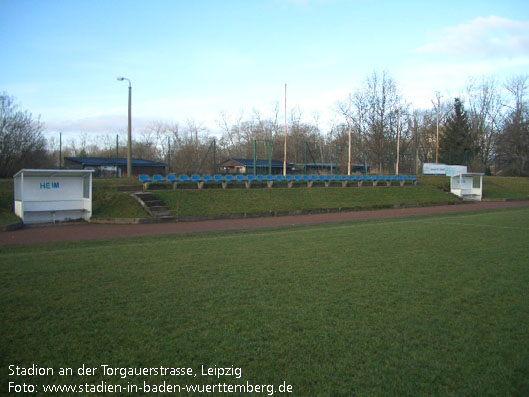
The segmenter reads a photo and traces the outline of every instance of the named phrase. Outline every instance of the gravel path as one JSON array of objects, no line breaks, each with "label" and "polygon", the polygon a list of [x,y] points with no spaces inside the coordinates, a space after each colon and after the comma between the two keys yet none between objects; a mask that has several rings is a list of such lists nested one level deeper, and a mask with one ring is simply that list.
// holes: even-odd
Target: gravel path
[{"label": "gravel path", "polygon": [[27,227],[19,230],[8,232],[0,232],[0,245],[69,241],[152,235],[225,230],[251,229],[295,225],[304,225],[339,222],[352,220],[386,218],[403,217],[428,214],[437,214],[505,208],[529,207],[529,201],[515,201],[511,202],[480,202],[476,203],[441,206],[350,212],[292,216],[257,218],[167,223],[127,225],[86,224],[54,225],[39,227]]}]

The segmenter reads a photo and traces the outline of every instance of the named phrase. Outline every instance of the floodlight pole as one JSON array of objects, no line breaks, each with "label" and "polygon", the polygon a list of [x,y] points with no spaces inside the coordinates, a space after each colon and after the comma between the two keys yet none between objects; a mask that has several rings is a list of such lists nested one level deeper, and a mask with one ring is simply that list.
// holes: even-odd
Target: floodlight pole
[{"label": "floodlight pole", "polygon": [[397,128],[397,150],[396,167],[395,171],[396,171],[395,175],[398,175],[399,173],[399,161],[400,155],[399,157],[400,147],[400,116],[401,112],[400,103],[398,109]]},{"label": "floodlight pole", "polygon": [[287,85],[285,82],[285,91],[284,112],[284,155],[283,170],[283,174],[284,178],[286,176],[287,160],[287,101],[286,103],[287,97]]},{"label": "floodlight pole", "polygon": [[132,149],[131,126],[131,83],[130,79],[123,77],[118,77],[117,80],[120,81],[127,80],[129,84],[128,107],[128,117],[127,132],[128,136],[127,151],[127,177],[131,178],[132,174]]},{"label": "floodlight pole", "polygon": [[439,139],[439,123],[440,103],[440,93],[436,92],[437,101],[436,112],[437,117],[436,118],[436,149],[435,160],[436,164],[438,163],[438,159]]},{"label": "floodlight pole", "polygon": [[349,108],[347,120],[348,128],[348,175],[351,175],[351,123],[351,95],[349,92]]}]

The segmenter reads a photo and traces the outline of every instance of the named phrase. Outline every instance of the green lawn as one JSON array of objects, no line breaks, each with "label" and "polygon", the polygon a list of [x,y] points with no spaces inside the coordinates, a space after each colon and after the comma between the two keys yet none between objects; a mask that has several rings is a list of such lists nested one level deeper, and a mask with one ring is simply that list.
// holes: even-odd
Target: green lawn
[{"label": "green lawn", "polygon": [[337,187],[328,188],[264,189],[255,189],[251,190],[241,189],[224,190],[220,189],[161,191],[155,193],[161,198],[175,216],[196,215],[208,215],[242,213],[260,213],[272,211],[284,211],[307,210],[326,208],[387,208],[395,205],[457,202],[458,199],[430,186],[380,187],[345,188]]},{"label": "green lawn", "polygon": [[[174,384],[218,384],[216,377],[126,376],[102,376],[100,364],[120,367],[190,367],[200,374],[200,365],[242,367],[242,378],[224,377],[219,380],[229,384],[274,384],[291,383],[296,396],[439,395],[499,396],[529,394],[529,263],[527,245],[529,238],[529,209],[512,210],[236,232],[210,233],[12,247],[0,247],[0,357],[2,393],[6,393],[8,383],[98,383],[104,381],[122,385],[166,382]],[[8,365],[29,366],[34,363],[42,367],[100,367],[95,376],[8,376]]]}]

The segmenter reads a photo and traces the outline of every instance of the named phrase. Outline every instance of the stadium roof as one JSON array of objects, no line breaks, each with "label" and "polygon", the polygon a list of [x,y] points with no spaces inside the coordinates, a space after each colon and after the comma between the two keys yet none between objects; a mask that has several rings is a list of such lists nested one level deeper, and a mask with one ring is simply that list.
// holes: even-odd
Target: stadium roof
[{"label": "stadium roof", "polygon": [[[65,159],[82,165],[83,166],[115,166],[116,164],[120,166],[127,166],[127,158],[111,158],[89,157],[84,158],[76,157],[65,157]],[[167,165],[165,163],[157,162],[148,160],[138,159],[132,158],[132,166],[143,167],[164,167]]]}]

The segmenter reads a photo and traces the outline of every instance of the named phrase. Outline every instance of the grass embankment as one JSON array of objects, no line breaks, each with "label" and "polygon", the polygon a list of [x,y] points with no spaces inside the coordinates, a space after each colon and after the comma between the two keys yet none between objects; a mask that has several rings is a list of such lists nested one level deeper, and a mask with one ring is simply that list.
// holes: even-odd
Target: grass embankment
[{"label": "grass embankment", "polygon": [[146,218],[151,217],[143,209],[134,198],[127,194],[116,190],[120,186],[138,186],[138,190],[142,189],[141,185],[134,179],[122,178],[124,179],[93,179],[93,218]]},{"label": "grass embankment", "polygon": [[13,201],[14,201],[13,184],[13,179],[0,179],[0,226],[15,223],[20,221],[20,218],[14,214]]},{"label": "grass embankment", "polygon": [[[483,179],[483,199],[525,199],[529,198],[529,178],[517,177],[506,177],[484,176]],[[448,191],[450,190],[450,178],[442,176],[422,176],[418,179],[421,185],[432,186]]]},{"label": "grass embankment", "polygon": [[[294,396],[435,395],[529,395],[529,319],[527,250],[529,209],[474,214],[424,217],[402,220],[383,220],[271,230],[149,237],[0,248],[0,316],[2,323],[0,338],[0,384],[6,395],[8,382],[34,384],[98,384],[103,381],[118,385],[168,384],[272,384],[278,396],[278,384],[292,384]],[[196,376],[103,375],[102,364],[118,367],[191,367]],[[55,367],[54,376],[8,376],[8,365]],[[201,366],[242,367],[242,376],[201,376]],[[58,375],[58,367],[70,367],[75,370],[83,365],[96,368],[95,376]]]},{"label": "grass embankment", "polygon": [[307,210],[334,208],[386,208],[396,205],[458,202],[457,198],[450,196],[438,189],[429,186],[380,187],[346,188],[337,187],[333,188],[260,189],[250,190],[242,189],[224,190],[220,189],[161,191],[157,191],[156,195],[163,200],[174,216],[231,214],[238,213],[261,213],[273,211],[284,211]]}]

